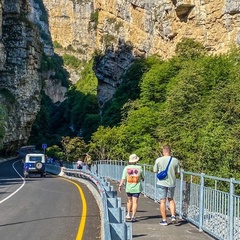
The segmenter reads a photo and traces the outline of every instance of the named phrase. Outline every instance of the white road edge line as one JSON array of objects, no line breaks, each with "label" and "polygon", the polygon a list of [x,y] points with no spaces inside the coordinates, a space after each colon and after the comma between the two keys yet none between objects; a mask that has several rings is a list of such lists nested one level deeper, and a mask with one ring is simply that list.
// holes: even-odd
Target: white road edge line
[{"label": "white road edge line", "polygon": [[15,171],[20,177],[23,181],[23,184],[14,192],[7,197],[0,201],[0,204],[7,200],[17,193],[25,184],[25,180],[21,175],[16,169],[14,165],[15,165],[16,162],[20,161],[22,160],[18,160],[18,161],[15,161],[12,165],[12,166]]}]

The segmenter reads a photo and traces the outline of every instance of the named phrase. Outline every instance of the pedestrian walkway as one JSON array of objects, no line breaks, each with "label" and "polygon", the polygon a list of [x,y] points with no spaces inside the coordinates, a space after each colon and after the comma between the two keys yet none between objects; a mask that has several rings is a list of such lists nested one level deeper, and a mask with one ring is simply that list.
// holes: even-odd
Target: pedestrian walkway
[{"label": "pedestrian walkway", "polygon": [[[168,214],[168,220],[169,224],[167,226],[163,226],[159,225],[161,218],[160,214],[159,203],[154,202],[153,200],[143,195],[141,195],[139,200],[139,204],[137,213],[136,218],[137,221],[133,223],[133,239],[140,240],[165,240],[169,239],[174,240],[210,240],[215,239],[203,232],[199,232],[198,228],[184,220],[178,219],[178,224],[172,224],[170,218],[170,211]],[[127,198],[126,194],[123,188],[122,193],[118,193],[118,197],[121,197],[122,206],[126,208]],[[118,184],[120,184],[111,180],[111,185],[114,186],[114,189],[117,190]]]}]

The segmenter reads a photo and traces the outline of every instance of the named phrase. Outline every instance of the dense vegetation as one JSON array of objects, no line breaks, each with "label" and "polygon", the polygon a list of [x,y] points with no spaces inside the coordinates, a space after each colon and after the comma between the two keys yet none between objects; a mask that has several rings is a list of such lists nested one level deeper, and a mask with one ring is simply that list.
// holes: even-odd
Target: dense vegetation
[{"label": "dense vegetation", "polygon": [[[202,45],[189,39],[185,39],[176,47],[176,55],[168,60],[162,60],[156,56],[136,61],[130,68],[126,75],[122,84],[117,90],[112,100],[106,104],[100,119],[96,95],[97,80],[92,70],[92,62],[87,65],[84,73],[76,86],[72,86],[68,93],[68,99],[58,109],[46,110],[43,118],[52,118],[52,113],[60,115],[50,120],[47,132],[43,132],[43,137],[48,133],[53,140],[57,131],[58,146],[61,136],[69,136],[77,142],[81,147],[75,152],[74,157],[68,157],[68,160],[76,160],[77,153],[82,154],[87,148],[98,159],[128,159],[129,154],[134,152],[141,157],[141,162],[152,164],[159,155],[161,145],[168,144],[172,146],[174,156],[178,157],[185,170],[196,172],[204,172],[208,174],[227,178],[232,177],[240,179],[240,149],[239,145],[240,137],[240,94],[238,90],[240,86],[240,48],[234,48],[227,54],[217,56],[209,55]],[[40,117],[46,107],[44,103],[40,115]],[[58,125],[54,130],[51,122]],[[85,139],[85,144],[80,141]],[[45,138],[46,142],[51,138]],[[45,123],[46,119],[41,119]],[[40,125],[37,120],[36,125]],[[38,130],[43,130],[40,126]],[[73,153],[75,148],[71,148]]]},{"label": "dense vegetation", "polygon": [[[69,136],[70,137],[80,137],[85,139],[85,141],[90,140],[92,133],[96,131],[100,123],[100,119],[97,98],[97,80],[92,69],[93,61],[90,61],[85,67],[81,74],[82,77],[76,85],[71,85],[67,93],[67,99],[62,103],[53,104],[50,98],[43,93],[42,92],[41,109],[37,116],[37,118],[32,128],[29,144],[33,144],[37,145],[37,148],[41,148],[42,143],[47,143],[48,146],[56,145],[54,147],[55,151],[57,146],[63,148],[62,141],[63,137]],[[72,58],[66,55],[63,59],[70,65],[72,65]],[[56,66],[48,60],[49,63],[44,65],[50,66],[50,69],[56,69]],[[83,63],[78,62],[79,66]],[[72,160],[76,158],[68,158]]]}]

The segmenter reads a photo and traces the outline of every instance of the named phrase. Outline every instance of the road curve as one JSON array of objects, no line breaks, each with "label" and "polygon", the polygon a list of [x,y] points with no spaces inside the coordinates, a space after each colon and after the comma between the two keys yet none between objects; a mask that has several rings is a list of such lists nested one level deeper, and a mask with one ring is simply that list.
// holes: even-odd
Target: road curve
[{"label": "road curve", "polygon": [[1,240],[21,240],[25,239],[32,240],[90,240],[101,239],[101,220],[98,206],[90,190],[83,184],[78,182],[74,182],[57,177],[48,175],[44,179],[38,176],[34,176],[25,180],[21,178],[22,172],[22,161],[11,160],[0,164],[0,235]]}]

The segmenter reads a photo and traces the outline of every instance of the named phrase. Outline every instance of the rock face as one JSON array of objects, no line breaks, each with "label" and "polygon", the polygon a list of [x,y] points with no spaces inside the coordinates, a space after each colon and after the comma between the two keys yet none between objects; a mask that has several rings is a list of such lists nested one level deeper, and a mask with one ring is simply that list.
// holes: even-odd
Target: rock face
[{"label": "rock face", "polygon": [[215,53],[225,52],[232,43],[237,43],[240,35],[239,29],[240,5],[238,0],[223,0],[213,1],[185,0],[181,1],[177,0],[104,0],[89,1],[83,0],[61,0],[57,1],[49,0],[43,0],[44,4],[49,15],[49,22],[50,30],[53,41],[57,41],[64,47],[71,46],[84,52],[82,55],[89,59],[96,48],[104,52],[108,44],[117,45],[119,39],[132,43],[134,55],[146,56],[154,54],[158,54],[166,58],[171,57],[174,53],[176,45],[183,37],[193,38],[201,42]]},{"label": "rock face", "polygon": [[[184,37],[192,38],[202,43],[213,53],[223,53],[227,51],[232,44],[240,44],[240,7],[239,0],[220,0],[216,1],[210,0],[201,1],[197,0],[114,0],[60,0],[56,1],[50,0],[43,0],[47,12],[49,17],[49,27],[53,41],[57,42],[65,48],[70,47],[82,52],[82,59],[89,60],[96,50],[104,56],[95,68],[99,82],[98,93],[100,107],[108,100],[112,97],[116,87],[121,83],[121,76],[128,68],[134,58],[157,54],[166,59],[174,55],[176,44]],[[126,51],[122,51],[123,42],[132,47],[131,52],[126,55]]]},{"label": "rock face", "polygon": [[60,82],[58,81],[54,81],[49,79],[45,79],[45,85],[44,90],[47,96],[48,95],[50,97],[53,103],[62,102],[65,98],[65,93],[67,92],[67,88],[62,86]]},{"label": "rock face", "polygon": [[23,0],[10,0],[2,1],[1,4],[0,20],[1,24],[0,39],[0,103],[6,106],[8,118],[6,125],[6,134],[3,142],[4,146],[3,150],[7,152],[17,148],[22,144],[25,144],[29,136],[32,125],[40,108],[40,93],[42,86],[39,73],[40,65],[41,48],[38,33],[31,22],[27,17],[30,7],[27,1]]},{"label": "rock face", "polygon": [[[240,44],[240,5],[239,0],[160,0],[35,0],[0,0],[0,103],[7,106],[8,119],[6,127],[6,135],[3,141],[6,151],[26,143],[29,136],[32,124],[40,107],[40,92],[42,88],[42,82],[41,77],[46,81],[45,90],[54,102],[63,100],[66,89],[59,85],[56,79],[49,81],[50,77],[40,76],[40,59],[42,47],[46,55],[53,56],[53,48],[52,41],[66,49],[72,49],[81,60],[90,60],[95,53],[99,56],[94,68],[99,81],[98,88],[98,96],[100,109],[111,97],[121,82],[123,74],[127,71],[134,59],[155,54],[159,55],[166,59],[174,55],[176,45],[184,37],[192,38],[202,43],[208,48],[210,52],[216,54],[226,52],[232,44]],[[70,78],[75,80],[78,75],[74,73]]]}]

